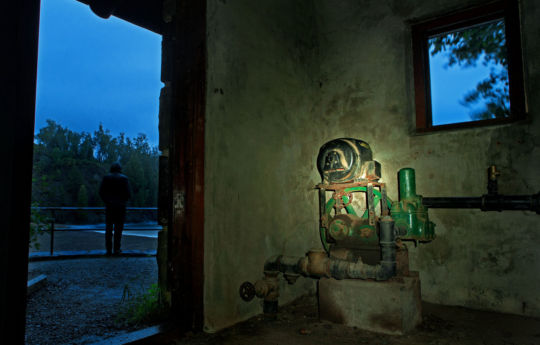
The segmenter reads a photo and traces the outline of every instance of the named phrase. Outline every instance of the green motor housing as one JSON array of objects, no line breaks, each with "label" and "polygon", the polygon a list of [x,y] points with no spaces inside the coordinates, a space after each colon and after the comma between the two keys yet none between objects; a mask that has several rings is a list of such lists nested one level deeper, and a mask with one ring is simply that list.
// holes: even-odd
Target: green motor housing
[{"label": "green motor housing", "polygon": [[399,200],[392,203],[390,213],[395,222],[395,226],[398,230],[400,238],[404,240],[414,240],[423,242],[435,239],[435,224],[429,220],[428,209],[422,204],[422,196],[416,194],[415,171],[411,168],[405,168],[398,171],[399,187]]}]

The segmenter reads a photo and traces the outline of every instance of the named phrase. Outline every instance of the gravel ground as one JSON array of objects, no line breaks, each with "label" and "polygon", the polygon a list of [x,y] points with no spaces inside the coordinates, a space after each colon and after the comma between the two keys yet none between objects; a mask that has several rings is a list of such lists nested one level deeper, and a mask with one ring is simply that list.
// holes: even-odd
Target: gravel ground
[{"label": "gravel ground", "polygon": [[155,257],[101,257],[95,258],[71,259],[33,262],[29,263],[29,278],[44,273],[47,277],[46,285],[28,297],[27,309],[26,344],[33,345],[89,344],[142,328],[148,325],[127,328],[120,326],[117,321],[118,314],[126,304],[121,300],[127,289],[133,295],[145,292],[157,279],[157,266]]}]

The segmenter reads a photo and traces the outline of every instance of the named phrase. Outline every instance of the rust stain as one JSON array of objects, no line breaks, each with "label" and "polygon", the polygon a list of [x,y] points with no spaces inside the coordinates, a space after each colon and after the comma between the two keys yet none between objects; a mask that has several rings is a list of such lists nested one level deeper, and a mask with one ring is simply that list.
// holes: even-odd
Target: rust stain
[{"label": "rust stain", "polygon": [[360,237],[363,237],[368,238],[372,236],[374,231],[369,228],[363,228],[361,229],[360,230]]}]

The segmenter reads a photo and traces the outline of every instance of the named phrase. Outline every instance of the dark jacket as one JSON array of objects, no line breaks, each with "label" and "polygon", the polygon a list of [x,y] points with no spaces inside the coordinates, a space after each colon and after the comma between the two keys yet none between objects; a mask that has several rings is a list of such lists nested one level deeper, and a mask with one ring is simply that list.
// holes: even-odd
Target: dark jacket
[{"label": "dark jacket", "polygon": [[124,175],[120,173],[115,172],[104,176],[100,186],[99,193],[101,199],[105,202],[106,206],[125,206],[127,201],[131,196],[130,188],[128,178]]}]

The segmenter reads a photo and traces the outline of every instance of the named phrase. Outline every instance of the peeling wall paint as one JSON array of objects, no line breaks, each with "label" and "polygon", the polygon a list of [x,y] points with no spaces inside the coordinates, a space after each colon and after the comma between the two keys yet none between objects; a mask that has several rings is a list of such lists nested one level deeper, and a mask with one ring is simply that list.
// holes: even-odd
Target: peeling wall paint
[{"label": "peeling wall paint", "polygon": [[[238,287],[246,280],[253,281],[261,277],[264,260],[275,254],[302,255],[313,246],[319,248],[317,194],[313,187],[320,179],[314,165],[319,146],[332,139],[347,136],[364,140],[371,145],[375,159],[381,162],[390,197],[397,199],[397,171],[405,166],[416,169],[418,193],[427,196],[478,196],[486,192],[485,168],[494,163],[501,171],[499,191],[505,194],[528,194],[540,191],[540,102],[538,95],[540,80],[540,21],[540,4],[532,0],[522,0],[522,28],[526,86],[528,91],[529,119],[523,123],[414,135],[414,95],[409,21],[437,15],[484,1],[448,0],[375,1],[287,0],[208,0],[208,63],[205,162],[205,328],[209,333],[262,312],[261,301],[243,302],[238,295]],[[484,213],[472,210],[430,210],[438,237],[433,243],[410,247],[412,269],[420,270],[423,300],[431,302],[536,316],[540,316],[540,242],[539,215],[523,212]],[[282,282],[280,304],[315,289],[314,282],[302,277],[293,287]]]}]

